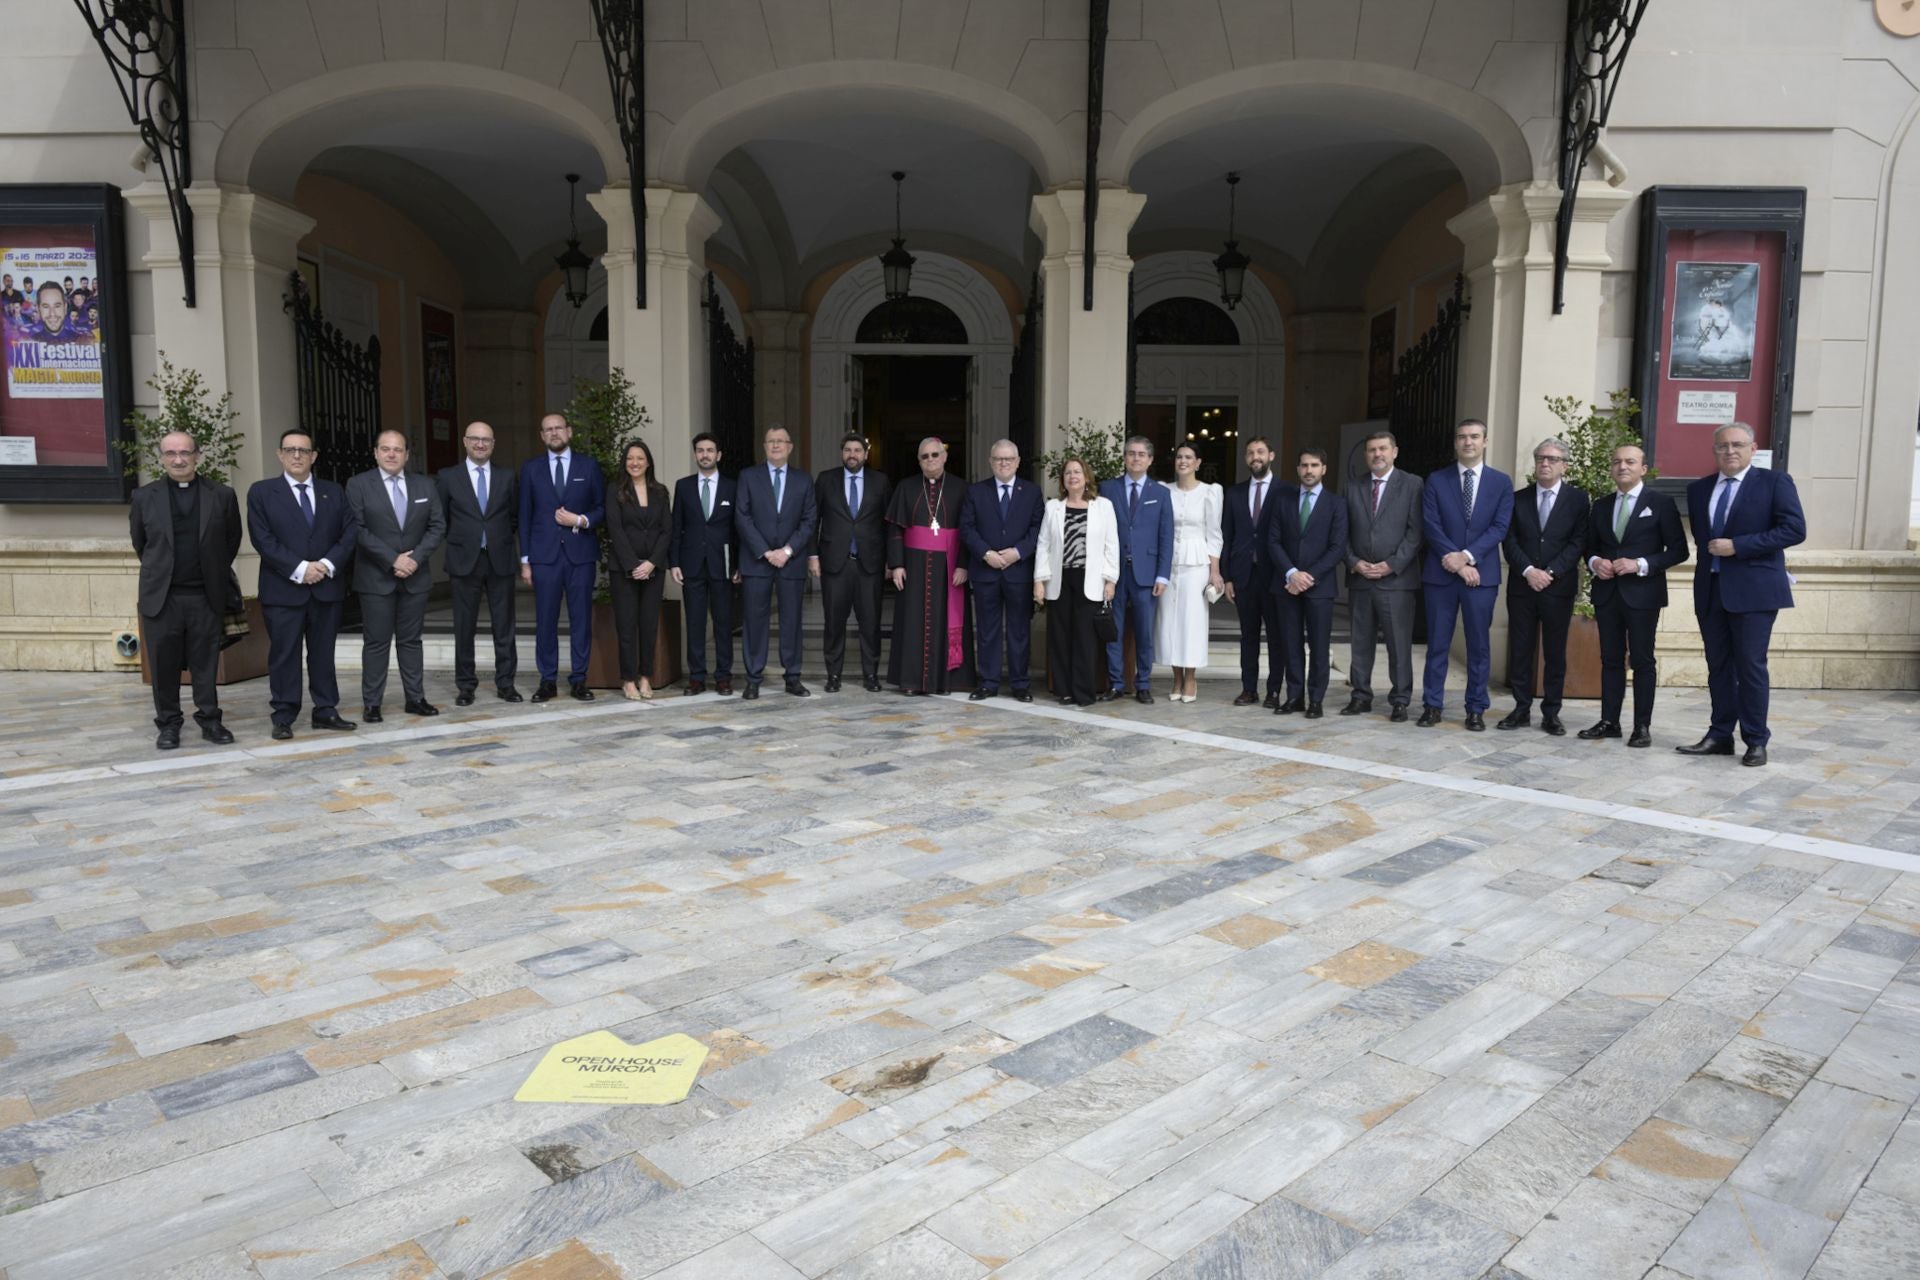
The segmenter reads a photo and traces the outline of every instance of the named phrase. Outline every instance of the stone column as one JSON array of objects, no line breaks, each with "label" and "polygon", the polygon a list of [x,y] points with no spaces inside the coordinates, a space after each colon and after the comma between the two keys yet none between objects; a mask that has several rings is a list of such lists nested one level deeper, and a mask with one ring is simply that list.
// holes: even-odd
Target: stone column
[{"label": "stone column", "polygon": [[493,425],[497,444],[495,458],[501,466],[516,467],[528,458],[536,446],[535,424],[541,411],[540,390],[535,381],[535,340],[542,322],[534,312],[509,309],[468,308],[463,312],[461,328],[465,340],[466,402],[457,431],[475,419]]},{"label": "stone column", "polygon": [[[816,458],[809,448],[813,429],[806,418],[808,408],[804,391],[804,356],[799,339],[810,316],[801,312],[761,310],[747,313],[743,319],[754,346],[754,421],[756,438],[772,423],[783,423],[794,436],[797,459]],[[838,447],[836,442],[831,452],[837,460]]]},{"label": "stone column", "polygon": [[1100,189],[1096,221],[1095,294],[1093,311],[1084,309],[1085,259],[1084,191],[1078,188],[1060,189],[1033,197],[1030,224],[1044,245],[1041,267],[1045,301],[1040,371],[1040,397],[1037,448],[1042,452],[1061,447],[1064,426],[1081,417],[1103,427],[1125,422],[1127,377],[1128,277],[1133,269],[1127,238],[1146,201],[1145,195],[1122,188]]},{"label": "stone column", "polygon": [[[652,420],[653,446],[661,480],[668,485],[691,470],[691,437],[708,427],[707,347],[702,309],[705,243],[720,224],[720,216],[696,193],[656,185],[644,188],[647,212],[645,258],[636,253],[630,187],[617,183],[587,197],[608,227],[608,248],[602,260],[608,276],[609,366],[623,369]],[[636,306],[635,270],[646,271],[647,309]]]}]

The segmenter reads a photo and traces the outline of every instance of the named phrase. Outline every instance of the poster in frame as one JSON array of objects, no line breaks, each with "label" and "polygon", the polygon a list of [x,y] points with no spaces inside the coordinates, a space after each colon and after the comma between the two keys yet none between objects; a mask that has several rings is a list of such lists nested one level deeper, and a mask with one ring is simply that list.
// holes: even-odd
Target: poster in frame
[{"label": "poster in frame", "polygon": [[124,503],[135,483],[125,472],[121,445],[131,437],[124,420],[133,407],[122,196],[118,188],[105,184],[0,185],[0,503]]},{"label": "poster in frame", "polygon": [[1632,386],[1641,407],[1641,432],[1660,488],[1674,488],[1713,471],[1712,437],[1717,426],[1735,419],[1754,427],[1758,449],[1771,451],[1773,467],[1787,467],[1806,195],[1802,188],[1717,188],[1656,186],[1643,193]]}]

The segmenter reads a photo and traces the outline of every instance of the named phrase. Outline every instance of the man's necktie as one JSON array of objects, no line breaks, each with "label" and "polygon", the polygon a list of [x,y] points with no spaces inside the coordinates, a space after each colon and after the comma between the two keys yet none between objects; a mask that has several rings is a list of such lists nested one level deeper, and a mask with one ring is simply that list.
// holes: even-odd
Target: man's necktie
[{"label": "man's necktie", "polygon": [[776,468],[773,473],[774,508],[776,515],[780,508],[782,499],[784,475],[784,468]]},{"label": "man's necktie", "polygon": [[1000,514],[1003,525],[1008,516],[1010,500],[1010,486],[1002,484],[1000,488]]},{"label": "man's necktie", "polygon": [[1136,483],[1130,483],[1129,510],[1129,522],[1131,523],[1137,514],[1139,503],[1140,486]]},{"label": "man's necktie", "polygon": [[1303,532],[1310,520],[1314,502],[1314,496],[1311,490],[1303,494],[1300,512],[1300,525]]},{"label": "man's necktie", "polygon": [[1266,483],[1264,479],[1255,484],[1253,497],[1252,518],[1253,522],[1257,527],[1264,503],[1264,492]]},{"label": "man's necktie", "polygon": [[[1710,535],[1715,539],[1724,538],[1727,515],[1734,490],[1737,482],[1727,479],[1723,479],[1720,493],[1714,509],[1710,524]],[[1721,556],[1711,556],[1710,573],[1717,574],[1720,570]]]},{"label": "man's necktie", "polygon": [[1623,540],[1631,512],[1632,502],[1626,494],[1618,494],[1615,499],[1615,511],[1614,530],[1617,542]]},{"label": "man's necktie", "polygon": [[[849,477],[848,504],[850,516],[857,516],[860,504],[859,473],[851,473]],[[857,556],[858,552],[857,541],[857,536],[850,532],[849,549],[850,554]]]},{"label": "man's necktie", "polygon": [[703,513],[703,517],[711,519],[712,510],[711,479],[703,477],[701,481],[701,498]]},{"label": "man's necktie", "polygon": [[407,510],[406,489],[400,476],[389,477],[391,499],[397,524],[403,531],[406,523]]},{"label": "man's necktie", "polygon": [[1475,472],[1470,468],[1462,471],[1462,478],[1461,489],[1465,518],[1470,521],[1473,513],[1475,490]]},{"label": "man's necktie", "polygon": [[1384,485],[1384,479],[1375,476],[1372,480],[1371,513],[1377,516]]},{"label": "man's necktie", "polygon": [[299,494],[299,504],[306,522],[310,528],[314,525],[316,517],[314,508],[311,502],[307,491],[309,486],[305,483],[301,483],[296,486]]},{"label": "man's necktie", "polygon": [[1555,494],[1553,489],[1541,490],[1539,506],[1539,524],[1543,534],[1549,521]]},{"label": "man's necktie", "polygon": [[554,459],[553,480],[556,496],[561,506],[565,506],[565,489],[566,477],[564,457],[557,454]]},{"label": "man's necktie", "polygon": [[475,471],[478,500],[483,519],[482,530],[480,545],[483,550],[487,547],[487,539],[485,529],[485,516],[488,503],[488,491],[487,468],[478,466]]}]

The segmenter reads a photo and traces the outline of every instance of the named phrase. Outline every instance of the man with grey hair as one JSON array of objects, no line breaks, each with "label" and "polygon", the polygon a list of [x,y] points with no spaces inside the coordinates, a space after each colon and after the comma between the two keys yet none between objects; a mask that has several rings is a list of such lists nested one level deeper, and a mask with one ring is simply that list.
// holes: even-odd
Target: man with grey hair
[{"label": "man with grey hair", "polygon": [[990,447],[989,460],[993,475],[970,486],[962,509],[961,532],[973,594],[977,634],[976,655],[979,679],[969,700],[980,701],[998,692],[1004,654],[1007,677],[1015,700],[1031,702],[1029,663],[1032,609],[1033,563],[1044,507],[1040,487],[1018,475],[1021,457],[1013,441],[1001,438]]},{"label": "man with grey hair", "polygon": [[1767,650],[1778,609],[1794,607],[1783,550],[1806,540],[1805,519],[1795,485],[1788,474],[1753,466],[1757,438],[1750,425],[1734,421],[1715,430],[1713,449],[1718,474],[1692,481],[1687,487],[1688,515],[1699,554],[1694,577],[1694,600],[1707,660],[1711,708],[1710,726],[1699,742],[1675,748],[1685,755],[1732,755],[1735,724],[1746,744],[1743,765],[1760,766],[1767,762],[1769,681]]},{"label": "man with grey hair", "polygon": [[1568,444],[1552,436],[1534,447],[1532,484],[1517,493],[1503,551],[1511,571],[1506,593],[1509,628],[1509,681],[1515,708],[1495,726],[1502,730],[1515,730],[1530,725],[1537,651],[1541,656],[1541,728],[1552,737],[1566,733],[1560,718],[1566,672],[1568,638],[1579,585],[1579,567],[1586,536],[1591,496],[1564,480],[1569,458]]},{"label": "man with grey hair", "polygon": [[945,470],[949,451],[942,440],[931,436],[920,441],[915,451],[920,474],[895,486],[887,515],[887,565],[897,592],[888,679],[905,695],[947,694],[953,683],[969,683],[965,618],[967,572],[960,533],[965,484]]},{"label": "man with grey hair", "polygon": [[792,435],[782,424],[769,424],[763,435],[764,464],[743,469],[737,480],[735,519],[742,550],[740,571],[744,579],[744,611],[743,644],[747,677],[742,700],[757,700],[768,658],[771,618],[777,594],[780,621],[779,648],[785,691],[793,697],[811,696],[801,679],[803,645],[801,613],[806,582],[806,566],[818,524],[815,487],[807,473],[788,466],[793,447]]}]

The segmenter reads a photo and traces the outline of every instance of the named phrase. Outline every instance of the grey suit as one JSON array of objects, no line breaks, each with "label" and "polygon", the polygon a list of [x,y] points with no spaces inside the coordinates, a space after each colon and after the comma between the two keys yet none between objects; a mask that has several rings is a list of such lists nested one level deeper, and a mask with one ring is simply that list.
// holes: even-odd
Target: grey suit
[{"label": "grey suit", "polygon": [[[385,475],[377,468],[355,475],[344,487],[357,534],[352,584],[360,599],[363,621],[363,706],[379,708],[386,688],[389,649],[396,648],[405,698],[409,702],[424,702],[423,628],[432,575],[427,562],[444,538],[446,523],[439,492],[429,477],[412,472],[403,472],[406,518],[398,518]],[[394,563],[400,554],[408,552],[419,567],[406,579],[394,576]]]},{"label": "grey suit", "polygon": [[[1370,706],[1373,696],[1371,680],[1377,633],[1385,633],[1391,682],[1390,705],[1403,708],[1409,705],[1412,694],[1411,644],[1420,577],[1423,481],[1413,473],[1396,468],[1389,474],[1375,511],[1370,472],[1347,484],[1344,491],[1348,507],[1348,551],[1346,557],[1351,619],[1351,658],[1349,672],[1353,700]],[[1355,567],[1361,562],[1389,564],[1390,575],[1376,580],[1362,577]]]}]

